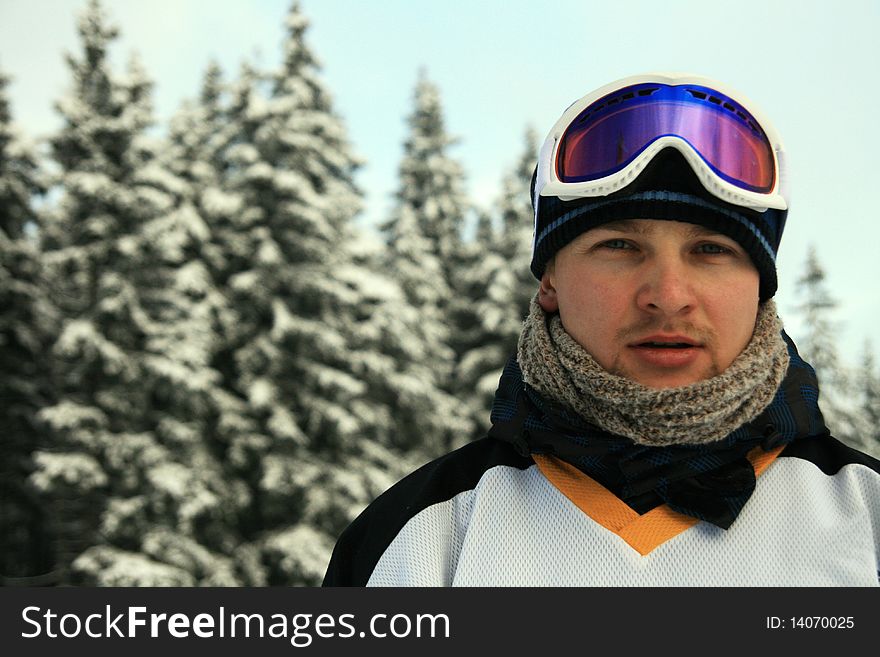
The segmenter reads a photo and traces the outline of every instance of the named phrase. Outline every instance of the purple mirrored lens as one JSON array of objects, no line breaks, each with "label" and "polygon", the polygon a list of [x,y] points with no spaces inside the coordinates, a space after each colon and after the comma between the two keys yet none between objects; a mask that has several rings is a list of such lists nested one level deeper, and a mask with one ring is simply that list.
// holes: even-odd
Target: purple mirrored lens
[{"label": "purple mirrored lens", "polygon": [[663,85],[638,85],[605,97],[585,109],[569,126],[562,138],[557,158],[557,175],[561,182],[578,182],[599,179],[621,170],[656,139],[668,135],[677,136],[689,143],[710,167],[725,180],[750,191],[770,192],[776,179],[772,148],[766,136],[754,120],[743,108],[727,97],[702,87],[671,87]]}]

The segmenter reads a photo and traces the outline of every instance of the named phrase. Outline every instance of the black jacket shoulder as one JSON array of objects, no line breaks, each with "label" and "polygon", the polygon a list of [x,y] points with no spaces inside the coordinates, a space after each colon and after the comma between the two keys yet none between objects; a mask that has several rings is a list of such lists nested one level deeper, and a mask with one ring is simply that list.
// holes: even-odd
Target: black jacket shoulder
[{"label": "black jacket shoulder", "polygon": [[855,464],[863,465],[880,474],[880,460],[873,457],[843,443],[829,434],[795,440],[791,443],[781,452],[780,457],[790,457],[803,459],[815,464],[825,475],[833,475],[846,465]]}]

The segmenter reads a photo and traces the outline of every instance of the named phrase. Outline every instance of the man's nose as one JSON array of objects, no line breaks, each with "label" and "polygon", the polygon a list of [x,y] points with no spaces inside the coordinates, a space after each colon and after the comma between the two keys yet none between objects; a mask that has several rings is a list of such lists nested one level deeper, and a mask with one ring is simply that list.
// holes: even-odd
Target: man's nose
[{"label": "man's nose", "polygon": [[670,316],[686,313],[695,306],[694,280],[686,265],[678,255],[657,255],[644,265],[644,277],[637,296],[637,303],[640,308],[653,314],[661,314]]}]

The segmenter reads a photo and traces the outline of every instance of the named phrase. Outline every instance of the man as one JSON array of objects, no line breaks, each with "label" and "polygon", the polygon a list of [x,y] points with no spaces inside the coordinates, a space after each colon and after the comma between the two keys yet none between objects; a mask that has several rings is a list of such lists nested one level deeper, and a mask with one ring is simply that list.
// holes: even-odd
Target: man
[{"label": "man", "polygon": [[431,586],[704,586],[877,585],[880,566],[880,463],[832,439],[817,406],[818,389],[814,374],[783,331],[772,299],[777,287],[775,260],[789,205],[783,147],[773,127],[742,96],[706,78],[648,74],[610,84],[572,104],[551,131],[540,153],[532,190],[535,219],[532,271],[541,283],[523,327],[516,357],[505,367],[495,399],[488,436],[424,466],[382,495],[351,524],[335,547],[324,585]]}]

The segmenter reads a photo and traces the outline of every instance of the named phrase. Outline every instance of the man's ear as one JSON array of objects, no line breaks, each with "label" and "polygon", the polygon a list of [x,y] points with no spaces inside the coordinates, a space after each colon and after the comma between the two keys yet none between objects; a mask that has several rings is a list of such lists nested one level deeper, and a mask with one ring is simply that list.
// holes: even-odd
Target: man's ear
[{"label": "man's ear", "polygon": [[557,293],[554,284],[553,276],[550,269],[546,269],[542,277],[539,286],[538,299],[538,303],[545,312],[550,313],[557,312],[559,307]]}]

